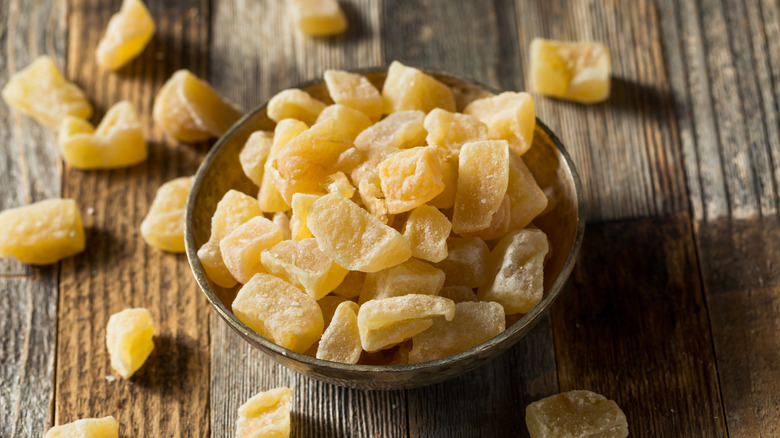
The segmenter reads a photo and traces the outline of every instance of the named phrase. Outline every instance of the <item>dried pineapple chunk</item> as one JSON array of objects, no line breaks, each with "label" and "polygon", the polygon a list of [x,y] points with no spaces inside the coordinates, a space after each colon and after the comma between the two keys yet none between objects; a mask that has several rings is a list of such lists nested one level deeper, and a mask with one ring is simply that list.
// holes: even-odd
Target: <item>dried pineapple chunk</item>
[{"label": "dried pineapple chunk", "polygon": [[141,224],[141,234],[145,241],[150,245],[165,251],[180,253],[185,252],[184,233],[184,221],[186,201],[194,181],[194,177],[180,177],[163,184],[157,191],[148,213]]},{"label": "dried pineapple chunk", "polygon": [[445,280],[445,275],[443,271],[429,264],[413,258],[411,258],[403,263],[374,273],[367,274],[360,296],[359,303],[364,303],[370,300],[380,299],[411,294],[437,295]]},{"label": "dried pineapple chunk", "polygon": [[371,120],[363,113],[357,110],[341,104],[336,104],[325,107],[317,118],[317,123],[329,119],[336,121],[336,126],[340,131],[340,135],[353,142],[358,135],[372,124]]},{"label": "dried pineapple chunk", "polygon": [[239,407],[235,438],[289,438],[291,425],[291,399],[294,391],[286,387],[279,387],[256,394]]},{"label": "dried pineapple chunk", "polygon": [[505,92],[496,96],[488,97],[472,101],[464,110],[464,114],[475,116],[488,126],[488,138],[496,140],[501,139],[508,140],[510,150],[520,157],[532,146],[535,127],[535,115],[533,103],[530,94],[523,92]]},{"label": "dried pineapple chunk", "polygon": [[336,0],[292,0],[293,12],[296,22],[300,30],[311,36],[325,36],[337,34],[344,32],[347,27],[347,18]]},{"label": "dried pineapple chunk", "polygon": [[335,263],[320,250],[315,239],[311,238],[298,241],[290,240],[281,242],[261,253],[261,262],[269,272],[301,288],[316,300],[322,298],[338,286],[349,272]]},{"label": "dried pineapple chunk", "polygon": [[12,256],[24,263],[39,265],[53,264],[61,259],[79,253],[85,249],[85,236],[78,207],[73,199],[48,199],[24,206],[6,209],[0,213],[0,257]]},{"label": "dried pineapple chunk", "polygon": [[462,147],[459,158],[458,183],[452,222],[453,231],[459,234],[481,231],[489,227],[492,221],[494,213],[500,208],[506,193],[508,182],[509,152],[506,141],[500,140],[492,140],[468,143]]},{"label": "dried pineapple chunk", "polygon": [[89,418],[77,420],[73,422],[53,427],[48,430],[43,438],[119,438],[118,427],[117,421],[111,416],[107,416],[102,418]]},{"label": "dried pineapple chunk", "polygon": [[364,350],[371,352],[390,347],[421,332],[431,326],[433,316],[443,316],[447,321],[452,320],[455,310],[455,305],[452,300],[436,296],[416,294],[411,294],[400,296],[368,301],[360,306],[358,314],[358,324],[361,341]]},{"label": "dried pineapple chunk", "polygon": [[329,360],[342,363],[353,364],[357,363],[363,350],[360,338],[357,320],[357,314],[359,310],[359,306],[355,303],[351,301],[345,301],[338,305],[332,318],[320,341],[316,354],[317,359]]},{"label": "dried pineapple chunk", "polygon": [[242,284],[248,282],[255,273],[266,272],[261,262],[261,253],[275,245],[283,240],[282,230],[272,221],[262,216],[256,216],[236,228],[219,242],[220,251],[225,265],[233,278]]},{"label": "dried pineapple chunk", "polygon": [[154,348],[154,329],[151,312],[143,307],[123,310],[110,316],[106,329],[106,343],[111,362],[111,367],[123,378],[130,378],[144,363]]},{"label": "dried pineapple chunk", "polygon": [[393,147],[391,148],[405,149],[426,144],[426,133],[424,125],[425,113],[421,111],[414,110],[397,112],[389,115],[385,118],[364,130],[354,139],[355,148],[365,151],[372,149]]},{"label": "dried pineapple chunk", "polygon": [[382,117],[382,99],[378,89],[366,78],[361,75],[344,71],[336,70],[326,70],[324,73],[324,79],[329,93],[334,102],[350,107],[362,112],[369,118],[372,123],[376,122]]},{"label": "dried pineapple chunk", "polygon": [[394,214],[410,210],[431,200],[441,193],[445,187],[441,170],[440,158],[434,147],[418,147],[399,152],[380,162],[378,169],[382,191],[385,196],[389,213]]},{"label": "dried pineapple chunk", "polygon": [[628,425],[625,415],[616,403],[599,394],[585,390],[575,390],[554,395],[529,404],[526,409],[526,423],[531,438],[572,438],[589,437],[612,438],[626,438],[629,434]]},{"label": "dried pineapple chunk", "polygon": [[487,282],[486,272],[489,254],[489,250],[487,244],[481,239],[477,237],[468,237],[462,238],[452,237],[447,240],[448,254],[446,258],[440,262],[433,265],[445,272],[445,286],[467,286],[471,288],[481,286]]},{"label": "dried pineapple chunk", "polygon": [[606,100],[610,94],[611,67],[610,50],[606,45],[596,42],[569,42],[557,41],[534,38],[530,45],[530,88],[534,92],[550,96],[582,103],[596,103]]},{"label": "dried pineapple chunk", "polygon": [[424,121],[424,127],[427,132],[426,140],[428,145],[444,147],[451,150],[459,150],[462,145],[466,143],[475,141],[488,140],[488,133],[487,126],[476,117],[471,115],[450,112],[439,108],[436,108],[426,115]]},{"label": "dried pineapple chunk", "polygon": [[110,18],[105,34],[98,44],[95,55],[98,65],[104,68],[112,70],[118,70],[140,54],[151,39],[155,31],[155,24],[148,10],[141,0],[124,0],[119,11]]},{"label": "dried pineapple chunk", "polygon": [[256,131],[250,135],[241,151],[239,155],[239,160],[242,168],[246,176],[258,186],[262,184],[264,173],[264,166],[272,148],[274,133],[266,131]]},{"label": "dried pineapple chunk", "polygon": [[12,75],[2,90],[2,96],[8,105],[52,129],[57,129],[68,115],[85,119],[89,119],[93,112],[93,108],[80,88],[66,79],[59,70],[53,60],[47,56],[40,56],[24,69]]},{"label": "dried pineapple chunk", "polygon": [[326,104],[314,98],[308,93],[299,89],[287,89],[278,93],[271,98],[267,105],[267,114],[270,119],[276,122],[289,118],[299,120],[309,125],[313,125],[322,111],[326,108]]},{"label": "dried pineapple chunk", "polygon": [[420,110],[427,113],[437,107],[452,112],[456,110],[454,96],[449,87],[432,77],[415,68],[406,66],[397,61],[393,61],[390,66],[382,90],[383,110],[385,114],[409,110]]},{"label": "dried pineapple chunk", "polygon": [[449,237],[452,225],[448,218],[436,208],[426,205],[421,205],[413,210],[407,219],[403,232],[404,237],[410,242],[413,257],[433,262],[439,262],[446,258],[448,253],[447,248],[447,238]]}]

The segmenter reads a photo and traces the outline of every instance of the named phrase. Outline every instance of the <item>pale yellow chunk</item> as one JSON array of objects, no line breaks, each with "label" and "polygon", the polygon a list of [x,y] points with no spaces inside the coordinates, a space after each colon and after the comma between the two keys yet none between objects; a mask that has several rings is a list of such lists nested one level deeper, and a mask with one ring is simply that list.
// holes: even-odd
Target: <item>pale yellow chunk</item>
[{"label": "pale yellow chunk", "polygon": [[437,107],[452,112],[456,110],[454,96],[449,87],[430,76],[415,68],[406,66],[397,61],[393,61],[390,66],[382,90],[383,110],[385,114],[409,110],[420,110],[427,113]]},{"label": "pale yellow chunk", "polygon": [[488,138],[493,139],[503,139],[508,141],[510,149],[519,156],[523,155],[532,145],[535,126],[535,115],[533,103],[530,94],[523,92],[505,92],[498,95],[476,100],[471,103],[464,109],[464,113],[475,116],[488,126]]},{"label": "pale yellow chunk", "polygon": [[604,44],[596,42],[569,42],[557,41],[534,38],[530,45],[530,87],[533,92],[582,103],[596,103],[606,100],[610,94],[611,70],[611,57],[609,48]]},{"label": "pale yellow chunk", "polygon": [[361,305],[358,314],[358,324],[361,342],[365,351],[375,351],[389,347],[413,336],[429,327],[432,323],[431,318],[435,316],[443,316],[448,320],[452,320],[455,310],[455,305],[453,301],[446,298],[430,295],[411,294],[389,298],[372,300]]},{"label": "pale yellow chunk", "polygon": [[232,304],[233,313],[239,320],[262,336],[282,347],[298,352],[303,353],[319,339],[324,329],[324,321],[319,307],[313,298],[288,282],[269,274],[259,273],[241,288]]},{"label": "pale yellow chunk", "polygon": [[352,198],[356,190],[343,171],[338,171],[329,176],[326,181],[326,189],[328,193],[336,193],[348,199]]},{"label": "pale yellow chunk", "polygon": [[73,422],[62,425],[52,427],[45,433],[44,438],[119,438],[118,427],[117,421],[111,416],[100,418],[89,418],[77,420]]},{"label": "pale yellow chunk", "polygon": [[24,206],[6,209],[0,213],[0,257],[14,257],[25,264],[42,265],[52,264],[64,258],[82,252],[85,247],[85,235],[79,210],[74,200],[70,199],[49,199]]},{"label": "pale yellow chunk", "polygon": [[459,234],[476,232],[488,228],[492,221],[494,213],[499,209],[506,193],[508,183],[509,151],[506,141],[500,140],[467,143],[462,147],[459,157],[458,184],[452,221],[453,231]]},{"label": "pale yellow chunk", "polygon": [[290,210],[290,206],[281,195],[272,180],[271,172],[268,169],[272,166],[270,162],[276,153],[290,141],[290,140],[308,129],[308,125],[296,119],[284,119],[278,123],[274,131],[273,144],[265,163],[264,167],[264,171],[258,194],[258,201],[263,212],[278,212]]},{"label": "pale yellow chunk", "polygon": [[357,363],[363,350],[360,338],[357,321],[358,305],[351,301],[345,301],[337,307],[330,323],[324,332],[320,341],[316,356],[319,359],[350,364]]},{"label": "pale yellow chunk", "polygon": [[626,438],[629,433],[627,421],[625,415],[616,403],[599,394],[584,390],[575,390],[554,395],[529,404],[526,408],[526,423],[531,438],[581,438],[588,437],[611,438]]},{"label": "pale yellow chunk", "polygon": [[236,228],[219,242],[221,255],[226,267],[232,276],[240,283],[247,283],[255,273],[266,272],[261,262],[261,252],[275,245],[283,240],[282,230],[272,221],[262,216],[256,216]]},{"label": "pale yellow chunk", "polygon": [[336,0],[292,0],[291,4],[293,8],[293,15],[299,29],[310,36],[325,36],[338,34],[344,32],[347,27],[347,21],[346,16]]},{"label": "pale yellow chunk", "polygon": [[511,202],[509,196],[505,195],[499,208],[492,216],[490,225],[485,229],[471,233],[462,233],[462,235],[476,236],[486,241],[488,241],[502,237],[509,231],[511,218]]},{"label": "pale yellow chunk", "polygon": [[290,219],[285,212],[277,212],[273,214],[272,221],[279,227],[282,232],[283,236],[283,240],[289,240],[292,238],[292,234],[290,224]]},{"label": "pale yellow chunk", "polygon": [[301,288],[316,300],[320,299],[338,286],[347,274],[347,270],[335,263],[320,250],[315,239],[311,238],[298,241],[291,240],[281,242],[265,251],[261,255],[262,264],[271,273]]},{"label": "pale yellow chunk", "polygon": [[425,262],[411,258],[404,263],[373,273],[367,274],[359,300],[361,304],[367,301],[411,294],[437,295],[444,283],[445,277],[444,272]]},{"label": "pale yellow chunk", "polygon": [[327,107],[318,115],[317,122],[319,122],[330,119],[334,120],[338,129],[340,130],[340,135],[353,142],[358,135],[373,123],[365,114],[360,111],[344,105],[338,104],[334,104]]},{"label": "pale yellow chunk", "polygon": [[425,113],[421,111],[413,110],[394,113],[390,115],[361,132],[354,140],[355,147],[361,150],[366,151],[372,149],[393,147],[391,148],[405,149],[417,146],[422,146],[426,144],[426,132],[424,127]]},{"label": "pale yellow chunk", "polygon": [[500,304],[492,302],[463,302],[455,304],[455,314],[450,322],[440,318],[435,318],[431,327],[425,331],[413,337],[413,347],[408,356],[409,363],[418,363],[438,359],[461,352],[478,345],[505,331],[505,321],[503,308]]},{"label": "pale yellow chunk", "polygon": [[82,90],[63,76],[52,59],[47,56],[40,56],[24,69],[12,75],[2,90],[2,96],[6,103],[18,111],[53,129],[57,129],[68,115],[85,119],[89,119],[94,111]]},{"label": "pale yellow chunk", "polygon": [[429,201],[441,193],[445,189],[439,156],[434,147],[419,147],[401,151],[391,156],[379,163],[378,169],[382,192],[384,193],[389,213],[393,214],[408,211]]},{"label": "pale yellow chunk", "polygon": [[294,391],[286,387],[279,387],[256,394],[239,407],[235,438],[289,438],[291,425],[291,399]]},{"label": "pale yellow chunk", "polygon": [[343,280],[332,292],[333,295],[351,299],[359,297],[367,274],[359,271],[350,271]]},{"label": "pale yellow chunk", "polygon": [[317,240],[319,247],[327,256],[346,269],[367,272],[375,272],[401,263],[411,257],[411,250],[408,241],[397,231],[386,225],[351,201],[337,194],[329,194],[319,198],[311,207],[307,220],[309,228]]},{"label": "pale yellow chunk", "polygon": [[141,123],[131,103],[123,101],[111,107],[95,130],[90,123],[81,118],[70,116],[66,117],[60,127],[58,135],[58,144],[64,160],[71,166],[80,169],[105,169],[125,167],[134,165],[147,159],[147,144],[145,140]]},{"label": "pale yellow chunk", "polygon": [[433,265],[445,272],[445,286],[467,286],[471,288],[481,286],[487,282],[486,272],[489,254],[489,250],[487,244],[481,239],[477,237],[470,237],[460,238],[452,237],[447,240],[448,250],[447,258]]},{"label": "pale yellow chunk", "polygon": [[370,213],[381,221],[386,224],[389,222],[387,202],[384,198],[384,195],[378,186],[366,180],[360,181],[358,190],[360,199],[364,206]]},{"label": "pale yellow chunk", "polygon": [[479,288],[478,296],[481,301],[494,301],[500,303],[504,307],[506,314],[527,313],[542,299],[544,293],[543,278],[543,270],[545,257],[549,249],[547,237],[541,230],[535,229],[515,230],[504,237],[490,253],[488,273],[489,281],[483,286]]},{"label": "pale yellow chunk", "polygon": [[241,117],[241,113],[230,103],[222,98],[209,84],[201,80],[185,68],[175,72],[162,87],[155,98],[153,109],[153,117],[155,124],[173,137],[183,142],[198,142],[221,136]]},{"label": "pale yellow chunk", "polygon": [[299,120],[309,125],[313,125],[317,120],[317,118],[326,107],[325,103],[314,98],[308,93],[299,89],[286,89],[273,96],[269,101],[267,107],[267,113],[269,118],[276,122],[289,118]]},{"label": "pale yellow chunk", "polygon": [[513,155],[510,156],[507,195],[510,199],[510,230],[525,228],[531,221],[545,210],[548,205],[548,199],[543,190],[539,187],[532,174],[521,158]]},{"label": "pale yellow chunk", "polygon": [[301,240],[313,237],[307,225],[307,221],[308,211],[311,205],[322,195],[314,194],[297,193],[293,195],[292,202],[292,215],[290,219],[291,233],[291,238],[294,240]]},{"label": "pale yellow chunk", "polygon": [[366,78],[361,75],[344,71],[336,70],[326,70],[324,73],[324,79],[330,95],[334,102],[353,108],[362,112],[373,122],[377,121],[381,118],[382,112],[382,99],[378,89]]},{"label": "pale yellow chunk", "polygon": [[449,237],[452,225],[448,218],[436,208],[426,205],[421,205],[414,209],[408,217],[404,227],[403,235],[410,243],[413,257],[433,262],[439,262],[446,258],[448,253],[446,240]]},{"label": "pale yellow chunk", "polygon": [[118,70],[139,55],[147,45],[155,32],[155,24],[149,12],[143,2],[139,0],[124,0],[119,11],[110,18],[105,34],[98,44],[95,54],[97,64],[105,69]]},{"label": "pale yellow chunk", "polygon": [[[438,296],[448,298],[452,300],[456,303],[478,301],[477,295],[472,288],[465,286],[443,286],[439,292]],[[502,311],[503,314],[503,308]]]},{"label": "pale yellow chunk", "polygon": [[124,310],[112,315],[109,319],[106,330],[106,343],[112,367],[122,378],[130,378],[144,363],[154,348],[154,329],[151,312],[143,307]]},{"label": "pale yellow chunk", "polygon": [[476,117],[471,115],[450,112],[437,107],[425,116],[424,125],[427,135],[426,140],[428,145],[444,147],[451,150],[459,150],[462,145],[469,142],[487,140],[488,136],[487,126]]},{"label": "pale yellow chunk", "polygon": [[[380,328],[360,332],[361,336],[361,343],[365,352],[371,353],[391,348],[403,343],[410,341],[412,337],[430,328],[433,324],[433,318],[423,318],[419,319],[415,319],[399,321]],[[407,362],[396,353],[377,364],[388,365],[392,365],[403,364]]]},{"label": "pale yellow chunk", "polygon": [[239,155],[239,160],[242,168],[246,176],[258,186],[262,184],[264,173],[264,166],[272,148],[274,135],[272,132],[264,131],[256,131],[250,135],[241,151]]},{"label": "pale yellow chunk", "polygon": [[182,177],[167,182],[158,188],[155,197],[147,214],[141,224],[141,234],[145,241],[150,245],[165,251],[180,253],[185,252],[184,233],[184,222],[186,201],[194,181],[194,177]]}]

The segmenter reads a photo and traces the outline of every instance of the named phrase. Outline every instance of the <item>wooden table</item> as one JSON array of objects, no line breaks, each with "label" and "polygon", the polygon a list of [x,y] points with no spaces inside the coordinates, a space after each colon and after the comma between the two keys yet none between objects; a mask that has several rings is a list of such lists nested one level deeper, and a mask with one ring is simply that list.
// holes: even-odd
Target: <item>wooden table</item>
[{"label": "wooden table", "polygon": [[[60,162],[53,133],[0,103],[0,210],[51,197],[75,198],[82,209],[89,247],[84,253],[48,267],[29,267],[5,258],[0,264],[0,437],[39,437],[50,426],[85,417],[112,415],[118,419],[122,437],[232,436],[237,407],[253,393],[283,384],[294,388],[293,437],[422,437],[525,436],[524,411],[527,403],[560,391],[588,388],[617,401],[627,415],[632,436],[780,437],[780,265],[778,203],[780,184],[780,3],[776,0],[659,0],[549,1],[351,0],[341,2],[351,24],[346,36],[314,40],[298,32],[281,0],[147,0],[159,30],[141,57],[116,74],[97,69],[93,53],[108,19],[121,0],[0,0],[0,85],[40,54],[51,54],[69,77],[84,89],[96,107],[96,122],[113,102],[130,100],[142,114],[150,146],[148,162],[122,170],[81,172]],[[188,68],[247,110],[280,90],[321,75],[324,69],[386,65],[394,59],[416,66],[444,70],[506,90],[526,89],[528,42],[538,36],[575,40],[599,39],[611,47],[614,73],[611,99],[602,104],[586,106],[537,97],[536,114],[560,135],[580,171],[588,205],[586,236],[580,258],[568,285],[548,316],[514,348],[482,368],[451,381],[415,390],[379,393],[349,390],[300,377],[252,350],[213,313],[196,286],[184,256],[165,254],[145,244],[137,231],[158,186],[174,177],[193,174],[211,144],[179,145],[154,126],[150,116],[154,95],[175,69]],[[113,380],[103,340],[108,315],[130,306],[148,306],[156,316],[157,347],[145,366],[130,380]]]}]

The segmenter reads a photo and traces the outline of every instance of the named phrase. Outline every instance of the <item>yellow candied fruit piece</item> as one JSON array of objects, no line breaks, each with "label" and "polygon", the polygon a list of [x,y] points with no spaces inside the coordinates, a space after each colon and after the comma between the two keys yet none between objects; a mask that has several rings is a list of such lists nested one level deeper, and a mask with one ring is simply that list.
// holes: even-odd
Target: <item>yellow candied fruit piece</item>
[{"label": "yellow candied fruit piece", "polygon": [[486,271],[489,254],[490,253],[487,245],[483,240],[477,237],[466,237],[462,238],[452,237],[447,240],[448,252],[447,258],[433,265],[445,272],[445,286],[467,286],[472,288],[481,286],[487,282]]},{"label": "yellow candied fruit piece", "polygon": [[357,165],[351,170],[350,175],[353,182],[358,188],[361,182],[366,181],[378,187],[380,183],[378,171],[378,163],[401,151],[394,147],[376,147],[365,152],[363,162]]},{"label": "yellow candied fruit piece", "polygon": [[453,301],[446,298],[430,295],[411,294],[400,296],[368,301],[361,305],[358,314],[358,324],[361,341],[364,350],[371,352],[390,347],[421,332],[431,326],[433,316],[443,316],[447,321],[452,320],[455,310],[455,305]]},{"label": "yellow candied fruit piece", "polygon": [[342,282],[332,291],[333,295],[350,299],[359,297],[367,274],[359,271],[349,271]]},{"label": "yellow candied fruit piece", "polygon": [[307,225],[307,221],[308,211],[311,206],[321,195],[317,194],[311,194],[297,193],[293,195],[292,202],[292,217],[290,218],[291,234],[291,240],[301,240],[311,238],[312,234]]},{"label": "yellow candied fruit piece", "polygon": [[511,202],[509,196],[505,195],[499,208],[492,216],[490,225],[485,229],[471,233],[462,233],[462,235],[471,235],[479,237],[483,240],[488,241],[502,237],[509,231],[511,218]]},{"label": "yellow candied fruit piece", "polygon": [[155,24],[148,10],[141,0],[124,0],[119,11],[110,18],[105,34],[98,44],[95,55],[98,65],[104,68],[112,70],[118,70],[139,55],[146,47],[155,32]]},{"label": "yellow candied fruit piece", "polygon": [[270,119],[276,122],[289,118],[299,120],[309,125],[313,125],[322,111],[326,108],[326,104],[314,98],[308,93],[302,90],[293,88],[284,90],[273,96],[269,101],[267,107],[267,114]]},{"label": "yellow candied fruit piece", "polygon": [[[371,353],[392,348],[404,343],[410,341],[412,337],[430,328],[433,324],[433,318],[422,318],[420,319],[415,319],[399,321],[388,325],[378,329],[374,329],[361,332],[361,343],[365,353]],[[377,364],[388,365],[404,364],[407,362],[400,355],[397,350],[391,357],[380,359]]]},{"label": "yellow candied fruit piece", "polygon": [[382,192],[384,193],[387,204],[388,212],[392,214],[408,211],[431,200],[444,190],[444,184],[439,156],[434,147],[419,147],[402,151],[389,157],[380,163],[378,168]]},{"label": "yellow candied fruit piece", "polygon": [[494,213],[500,208],[506,193],[508,182],[509,152],[506,140],[491,140],[468,143],[463,146],[459,154],[458,184],[452,221],[453,231],[458,234],[476,232],[488,228],[492,221]]},{"label": "yellow candied fruit piece", "polygon": [[320,250],[315,239],[311,238],[298,241],[290,240],[281,242],[261,253],[261,262],[269,272],[281,278],[302,289],[316,300],[322,298],[334,289],[342,282],[348,271],[335,263]]},{"label": "yellow candied fruit piece", "polygon": [[532,220],[544,211],[548,205],[548,199],[544,192],[538,185],[532,174],[525,164],[521,157],[511,155],[509,163],[509,174],[507,191],[507,195],[510,199],[510,230],[525,228]]},{"label": "yellow candied fruit piece", "polygon": [[504,308],[506,314],[527,313],[543,298],[544,291],[543,278],[543,270],[545,257],[549,249],[547,237],[540,229],[524,229],[514,231],[502,238],[497,245],[491,252],[488,261],[488,282],[479,288],[478,297],[482,301],[494,301],[500,303]]},{"label": "yellow candied fruit piece", "polygon": [[112,367],[122,378],[130,378],[144,363],[154,348],[154,329],[151,312],[143,307],[124,310],[114,314],[109,319],[106,330],[106,343]]},{"label": "yellow candied fruit piece", "polygon": [[488,126],[488,138],[496,140],[500,139],[507,140],[512,151],[519,156],[523,155],[532,145],[535,126],[535,115],[533,103],[530,94],[523,92],[505,92],[496,96],[488,97],[472,101],[464,110],[464,114],[475,116]]},{"label": "yellow candied fruit piece", "polygon": [[155,123],[171,136],[183,142],[198,142],[221,136],[241,117],[241,113],[231,104],[225,100],[207,83],[198,78],[188,70],[183,69],[175,72],[166,82],[156,96],[153,107],[153,118]]},{"label": "yellow candied fruit piece", "polygon": [[280,149],[286,145],[290,140],[308,129],[308,125],[296,119],[285,119],[277,123],[274,134],[272,146],[268,156],[265,162],[263,175],[258,194],[258,201],[263,212],[278,212],[290,210],[290,206],[281,195],[272,180],[271,172],[269,170],[271,164],[270,162]]},{"label": "yellow candied fruit piece", "polygon": [[326,189],[328,193],[336,193],[348,199],[352,198],[356,190],[343,171],[338,171],[329,176],[326,181]]},{"label": "yellow candied fruit piece", "polygon": [[442,157],[441,149],[436,150],[440,153],[440,157],[442,177],[445,187],[443,191],[427,204],[440,209],[448,209],[454,207],[457,191],[459,156],[459,152],[454,152]]},{"label": "yellow candied fruit piece", "polygon": [[236,228],[219,242],[220,250],[224,264],[230,273],[238,282],[243,284],[249,281],[255,273],[266,272],[261,262],[261,252],[275,245],[283,240],[282,230],[272,221],[262,216],[256,216]]},{"label": "yellow candied fruit piece", "polygon": [[459,150],[462,145],[469,142],[487,140],[488,136],[487,126],[476,117],[471,115],[450,112],[437,107],[425,116],[424,125],[427,135],[426,140],[428,145],[444,147],[451,150]]},{"label": "yellow candied fruit piece", "polygon": [[280,346],[300,353],[304,352],[318,340],[323,332],[324,322],[320,308],[312,297],[288,282],[269,274],[258,273],[240,289],[232,305],[232,311],[237,318],[257,333]]},{"label": "yellow candied fruit piece", "polygon": [[531,438],[572,438],[587,437],[624,438],[629,435],[627,420],[624,413],[616,403],[599,394],[585,390],[575,390],[554,395],[529,404],[526,409],[526,424]]},{"label": "yellow candied fruit piece", "polygon": [[406,239],[410,242],[413,257],[433,262],[439,262],[445,259],[448,253],[447,248],[447,238],[449,237],[452,225],[448,218],[436,208],[428,205],[421,205],[414,209],[408,217],[404,227],[403,234]]},{"label": "yellow candied fruit piece", "polygon": [[377,122],[382,117],[382,99],[378,89],[365,77],[361,75],[344,71],[336,70],[326,70],[324,73],[324,79],[330,95],[334,102],[347,106],[362,112],[373,122]]},{"label": "yellow candied fruit piece", "polygon": [[289,438],[291,425],[291,399],[294,391],[286,387],[279,387],[256,394],[239,407],[235,438]]},{"label": "yellow candied fruit piece", "polygon": [[180,177],[165,183],[158,188],[148,213],[141,224],[141,235],[149,245],[165,251],[180,253],[185,252],[184,233],[184,221],[186,201],[194,181],[194,177]]},{"label": "yellow candied fruit piece", "polygon": [[266,131],[256,131],[250,135],[240,153],[239,154],[239,161],[246,176],[258,186],[262,184],[264,172],[264,166],[272,148],[274,133]]},{"label": "yellow candied fruit piece", "polygon": [[38,265],[52,264],[64,258],[82,252],[85,247],[85,236],[80,214],[75,201],[71,199],[48,199],[24,206],[6,209],[0,213],[0,257],[14,257],[23,263]]},{"label": "yellow candied fruit piece", "polygon": [[425,113],[418,110],[411,110],[394,113],[362,131],[354,140],[355,148],[365,151],[372,149],[393,147],[391,148],[405,149],[426,144],[426,132],[424,127]]},{"label": "yellow candied fruit piece", "polygon": [[365,180],[360,181],[358,190],[361,202],[370,213],[381,221],[386,224],[389,222],[387,204],[380,189],[376,185]]},{"label": "yellow candied fruit piece", "polygon": [[[473,289],[467,286],[443,286],[439,292],[438,296],[448,298],[452,300],[456,303],[478,301],[477,296]],[[503,308],[502,311],[503,314]]]},{"label": "yellow candied fruit piece", "polygon": [[296,23],[301,31],[311,36],[325,36],[338,34],[344,32],[347,27],[347,21],[346,16],[336,0],[292,0],[293,11]]},{"label": "yellow candied fruit piece", "polygon": [[2,90],[2,96],[6,103],[18,111],[53,129],[57,129],[68,115],[85,119],[89,119],[93,112],[93,108],[80,88],[66,79],[59,70],[54,61],[49,56],[40,56],[27,67],[11,76],[9,80]]},{"label": "yellow candied fruit piece", "polygon": [[387,114],[408,110],[420,110],[427,113],[437,107],[452,112],[456,110],[454,95],[449,87],[443,83],[415,68],[406,66],[397,61],[393,61],[390,66],[382,90],[383,112]]},{"label": "yellow candied fruit piece", "polygon": [[530,87],[533,92],[586,104],[602,102],[610,96],[611,69],[611,57],[609,48],[604,44],[596,42],[569,42],[557,41],[534,38],[530,45]]},{"label": "yellow candied fruit piece", "polygon": [[89,418],[77,420],[73,422],[53,427],[48,430],[43,438],[119,438],[118,428],[118,424],[114,417],[110,416],[100,418]]},{"label": "yellow candied fruit piece", "polygon": [[96,130],[86,121],[80,118],[69,116],[64,119],[60,127],[58,135],[58,144],[64,160],[73,167],[81,169],[105,169],[125,167],[133,165],[143,161],[147,158],[147,145],[140,121],[131,103],[123,101],[112,106],[105,115]]},{"label": "yellow candied fruit piece", "polygon": [[311,207],[307,220],[309,228],[317,240],[319,247],[327,256],[346,269],[367,272],[374,272],[405,262],[411,255],[411,250],[408,242],[398,231],[386,225],[353,202],[337,194],[330,194],[320,197]]},{"label": "yellow candied fruit piece", "polygon": [[340,135],[353,142],[358,135],[372,124],[371,120],[363,113],[357,110],[341,104],[336,104],[325,107],[317,118],[317,123],[329,119],[336,121],[336,126],[340,131]]},{"label": "yellow candied fruit piece", "polygon": [[445,275],[443,271],[421,260],[412,258],[398,265],[373,273],[367,274],[360,296],[359,303],[364,303],[370,300],[380,299],[411,294],[437,295],[444,283]]},{"label": "yellow candied fruit piece", "polygon": [[359,310],[359,306],[355,303],[351,301],[345,301],[338,305],[332,318],[320,341],[316,356],[319,359],[349,364],[353,364],[357,363],[363,350],[358,329],[357,314]]},{"label": "yellow candied fruit piece", "polygon": [[505,318],[503,309],[500,304],[492,302],[463,302],[455,304],[454,316],[450,322],[439,318],[434,319],[433,324],[430,328],[412,338],[413,346],[408,356],[409,363],[418,363],[438,359],[461,352],[478,345],[492,338],[505,330]]}]

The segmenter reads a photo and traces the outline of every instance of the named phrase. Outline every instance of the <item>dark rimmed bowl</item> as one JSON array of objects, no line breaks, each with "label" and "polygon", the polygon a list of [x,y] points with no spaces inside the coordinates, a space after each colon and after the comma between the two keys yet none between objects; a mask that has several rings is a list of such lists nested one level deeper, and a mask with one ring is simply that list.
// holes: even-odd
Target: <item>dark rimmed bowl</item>
[{"label": "dark rimmed bowl", "polygon": [[[344,364],[321,360],[280,347],[249,328],[232,314],[231,305],[239,288],[222,288],[208,279],[197,257],[197,249],[209,239],[211,218],[218,202],[230,188],[254,195],[258,189],[242,172],[238,156],[249,135],[258,130],[273,130],[275,123],[268,118],[265,104],[249,112],[216,143],[199,168],[186,207],[185,240],[188,260],[199,286],[217,313],[248,342],[285,366],[302,374],[333,384],[362,389],[400,389],[424,386],[444,381],[474,369],[504,352],[530,331],[548,310],[561,291],[573,268],[583,237],[584,229],[582,187],[575,168],[559,139],[538,118],[532,147],[523,157],[539,184],[554,200],[554,208],[533,222],[549,236],[551,254],[545,266],[545,296],[538,305],[499,335],[469,350],[434,361],[407,365],[381,366]],[[488,87],[439,72],[426,71],[453,89],[459,112],[472,100],[494,94]],[[324,102],[332,103],[323,80],[317,80],[297,86]],[[381,90],[386,74],[386,69],[355,70],[364,75]]]}]

